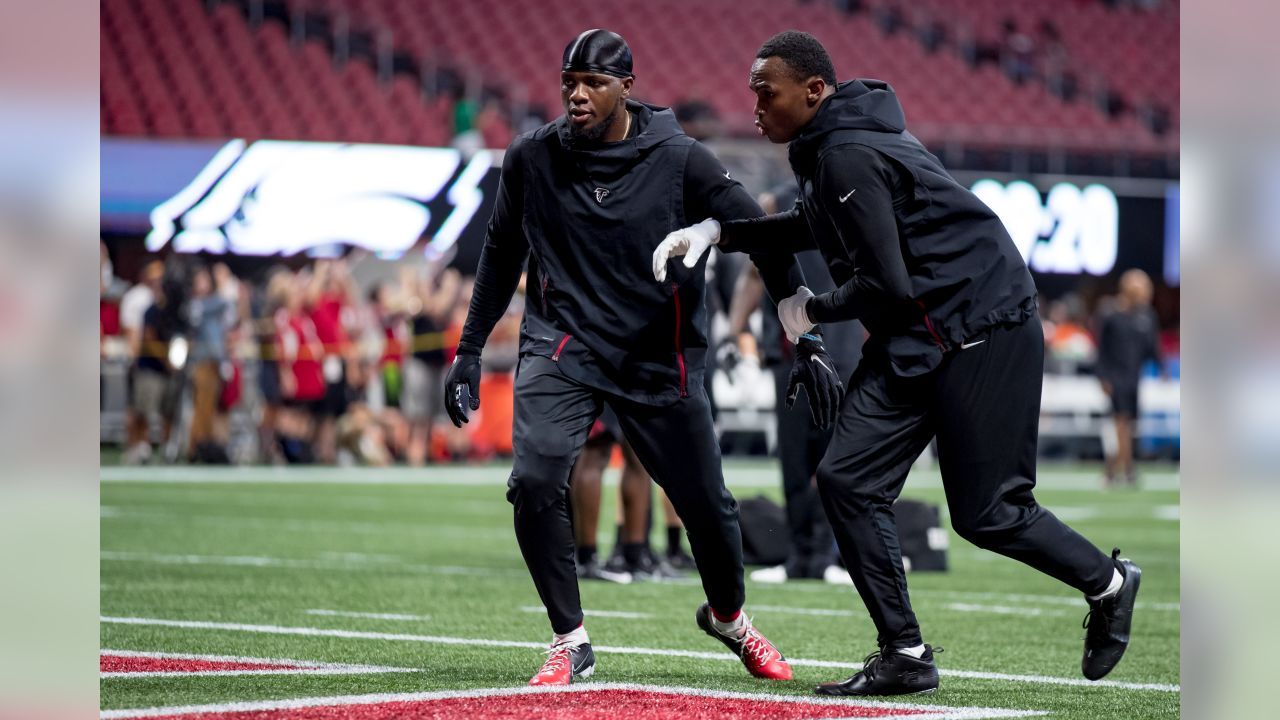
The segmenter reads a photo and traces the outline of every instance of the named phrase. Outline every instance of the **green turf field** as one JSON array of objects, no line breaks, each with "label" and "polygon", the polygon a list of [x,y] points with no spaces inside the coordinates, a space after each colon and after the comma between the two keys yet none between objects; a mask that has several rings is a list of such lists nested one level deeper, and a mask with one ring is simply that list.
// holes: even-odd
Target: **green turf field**
[{"label": "green turf field", "polygon": [[[103,678],[102,709],[136,708],[250,700],[523,685],[544,657],[533,647],[452,643],[449,638],[546,643],[550,630],[515,544],[501,466],[413,470],[104,468],[101,492],[101,646],[108,649],[295,659],[414,668],[416,672],[368,675]],[[1143,490],[1099,492],[1096,468],[1042,468],[1038,499],[1106,550],[1117,544],[1145,570],[1131,647],[1107,685],[1078,686],[1079,672],[1085,605],[1072,591],[1012,561],[979,550],[952,536],[951,572],[908,576],[927,642],[941,646],[942,689],[921,703],[1044,710],[1064,719],[1175,717],[1179,712],[1179,500],[1176,470],[1151,468]],[[808,694],[814,683],[848,675],[852,670],[803,664],[799,660],[856,662],[873,649],[874,631],[854,591],[808,580],[779,586],[747,583],[747,611],[795,665],[795,682],[768,684],[750,679],[736,661],[640,654],[635,648],[723,653],[723,647],[697,630],[692,617],[703,596],[696,581],[625,585],[585,584],[581,593],[598,661],[595,681],[687,686],[748,692]],[[773,464],[728,462],[725,477],[738,498],[762,494],[781,499]],[[936,473],[918,473],[909,482],[904,496],[942,502]],[[600,545],[605,553],[612,542],[613,492],[608,490]],[[153,621],[201,621],[206,626],[180,627]],[[592,611],[635,613],[644,617],[592,616]],[[974,677],[975,673],[1010,674],[1020,678]],[[415,617],[362,617],[360,613]]]}]

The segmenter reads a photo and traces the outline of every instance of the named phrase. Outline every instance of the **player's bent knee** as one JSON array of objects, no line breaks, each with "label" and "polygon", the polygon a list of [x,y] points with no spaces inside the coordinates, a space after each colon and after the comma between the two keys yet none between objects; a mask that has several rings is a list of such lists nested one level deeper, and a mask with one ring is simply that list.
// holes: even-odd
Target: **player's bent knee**
[{"label": "player's bent knee", "polygon": [[842,503],[851,505],[857,509],[864,510],[882,502],[883,498],[879,497],[879,493],[873,491],[873,483],[867,482],[865,478],[847,470],[840,469],[838,465],[824,459],[819,465],[816,471],[816,481],[821,496],[837,499]]},{"label": "player's bent knee", "polygon": [[816,470],[815,475],[816,482],[820,492],[838,492],[842,490],[846,481],[831,463],[824,459],[819,464]]},{"label": "player's bent knee", "polygon": [[517,451],[511,475],[508,482],[507,499],[520,510],[526,508],[541,510],[557,502],[567,489],[574,458],[572,452],[552,446],[545,446],[541,448],[522,448]]},{"label": "player's bent knee", "polygon": [[1022,528],[1020,524],[1005,522],[998,518],[989,514],[970,517],[952,515],[952,528],[959,537],[979,548],[991,550],[997,550],[1007,544],[1013,538],[1018,536]]}]

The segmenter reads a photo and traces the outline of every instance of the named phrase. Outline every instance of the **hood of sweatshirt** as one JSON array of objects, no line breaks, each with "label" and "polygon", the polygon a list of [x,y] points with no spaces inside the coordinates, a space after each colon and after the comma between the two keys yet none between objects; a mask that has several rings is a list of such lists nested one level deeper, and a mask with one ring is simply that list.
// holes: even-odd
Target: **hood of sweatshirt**
[{"label": "hood of sweatshirt", "polygon": [[890,133],[902,133],[906,128],[904,110],[889,83],[872,79],[855,79],[839,84],[836,92],[825,100],[814,117],[789,144],[788,157],[794,171],[798,174],[806,174],[813,169],[819,151],[830,134],[836,131],[854,129]]}]

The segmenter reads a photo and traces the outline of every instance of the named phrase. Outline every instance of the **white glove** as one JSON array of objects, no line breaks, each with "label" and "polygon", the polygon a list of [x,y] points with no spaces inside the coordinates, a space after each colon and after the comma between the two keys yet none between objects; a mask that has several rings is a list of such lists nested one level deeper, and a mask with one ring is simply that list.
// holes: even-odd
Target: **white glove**
[{"label": "white glove", "polygon": [[655,280],[665,281],[667,273],[667,262],[672,257],[685,255],[684,264],[687,268],[693,268],[710,246],[717,244],[720,234],[720,224],[714,219],[707,219],[695,225],[669,233],[654,251],[652,263]]},{"label": "white glove", "polygon": [[778,316],[788,338],[792,343],[796,343],[802,335],[809,332],[814,326],[806,311],[806,303],[815,296],[806,286],[800,286],[795,294],[782,300],[778,306]]}]

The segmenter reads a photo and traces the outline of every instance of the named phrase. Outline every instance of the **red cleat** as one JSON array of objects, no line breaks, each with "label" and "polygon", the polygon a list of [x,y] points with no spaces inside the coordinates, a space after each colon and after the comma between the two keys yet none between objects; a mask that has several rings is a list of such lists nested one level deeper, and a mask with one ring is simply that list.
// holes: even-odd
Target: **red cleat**
[{"label": "red cleat", "polygon": [[744,618],[745,626],[740,637],[733,637],[717,631],[711,621],[711,611],[708,604],[704,603],[697,611],[696,618],[698,626],[708,634],[722,642],[739,657],[750,674],[758,678],[774,680],[792,680],[792,671],[784,656],[775,648],[773,644],[753,627],[749,618]]},{"label": "red cleat", "polygon": [[574,677],[587,678],[594,672],[595,659],[590,643],[571,644],[566,642],[552,647],[548,651],[548,657],[539,671],[530,680],[528,685],[533,686],[556,685],[569,685]]}]

